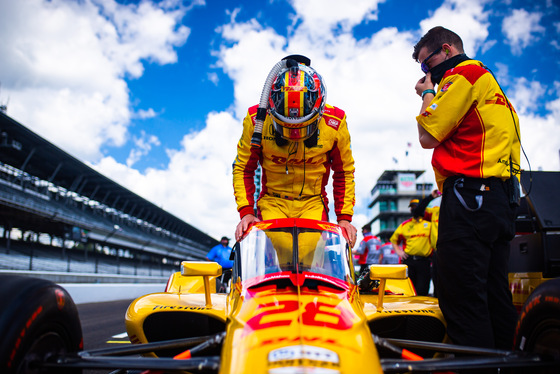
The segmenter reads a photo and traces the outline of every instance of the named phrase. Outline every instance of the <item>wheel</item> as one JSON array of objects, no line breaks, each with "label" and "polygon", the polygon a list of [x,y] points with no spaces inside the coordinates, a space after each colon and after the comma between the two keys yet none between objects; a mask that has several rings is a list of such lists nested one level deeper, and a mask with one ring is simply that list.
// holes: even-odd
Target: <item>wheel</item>
[{"label": "wheel", "polygon": [[550,357],[560,358],[560,278],[547,281],[538,286],[529,297],[524,304],[520,314],[516,328],[514,342],[514,348],[522,351],[538,353]]},{"label": "wheel", "polygon": [[[67,291],[50,281],[35,278],[20,276],[0,275],[0,299],[2,303],[0,315],[0,372],[8,374],[47,373],[61,373],[59,369],[48,371],[44,369],[39,370],[36,364],[53,358],[57,356],[79,351],[83,346],[81,326],[76,306]],[[74,373],[81,373],[81,370],[64,371]]]}]

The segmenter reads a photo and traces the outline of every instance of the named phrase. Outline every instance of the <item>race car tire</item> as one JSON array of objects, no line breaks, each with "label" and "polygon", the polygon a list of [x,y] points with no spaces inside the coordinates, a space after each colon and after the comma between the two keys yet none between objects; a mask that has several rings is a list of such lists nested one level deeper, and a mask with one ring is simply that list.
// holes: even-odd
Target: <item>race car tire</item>
[{"label": "race car tire", "polygon": [[0,298],[2,305],[0,316],[0,373],[12,374],[33,373],[81,373],[81,370],[62,371],[58,369],[48,370],[39,370],[35,365],[39,362],[44,362],[60,355],[78,351],[83,348],[82,332],[77,309],[75,304],[65,289],[50,281],[24,276],[0,275]]},{"label": "race car tire", "polygon": [[524,304],[520,314],[516,328],[514,340],[514,349],[522,351],[538,353],[548,356],[555,357],[560,357],[560,278],[544,282],[535,289]]}]

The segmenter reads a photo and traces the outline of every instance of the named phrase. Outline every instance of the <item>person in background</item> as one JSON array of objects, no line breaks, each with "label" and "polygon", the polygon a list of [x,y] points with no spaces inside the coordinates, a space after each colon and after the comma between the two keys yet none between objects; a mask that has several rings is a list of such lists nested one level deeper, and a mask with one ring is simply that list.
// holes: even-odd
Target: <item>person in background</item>
[{"label": "person in background", "polygon": [[431,29],[414,46],[413,59],[419,63],[424,76],[417,81],[415,89],[421,100],[420,113],[416,118],[419,141],[423,148],[433,149],[432,163],[438,188],[442,192],[437,247],[438,294],[439,304],[446,321],[448,335],[455,344],[488,348],[511,349],[517,317],[508,283],[509,242],[514,237],[516,209],[519,204],[520,142],[519,120],[513,107],[492,74],[482,62],[470,59],[464,52],[462,39],[452,31],[439,26]]},{"label": "person in background", "polygon": [[383,254],[382,262],[380,263],[385,264],[399,264],[400,262],[400,258],[393,247],[392,243],[390,242],[385,242],[381,247],[380,251],[381,250]]},{"label": "person in background", "polygon": [[222,266],[222,275],[220,278],[221,283],[225,286],[228,284],[232,272],[233,262],[230,258],[231,253],[232,249],[229,245],[229,237],[223,236],[220,241],[220,243],[212,248],[208,253],[205,260],[216,262]]},{"label": "person in background", "polygon": [[[408,265],[408,274],[416,290],[417,295],[428,296],[431,278],[431,262],[430,257],[432,253],[432,247],[429,240],[430,232],[430,222],[425,221],[421,218],[416,218],[412,217],[399,225],[391,237],[390,240],[396,253],[399,255],[402,263]],[[411,199],[409,206],[411,214],[419,203],[419,199]]]},{"label": "person in background", "polygon": [[[435,252],[437,250],[436,243],[437,243],[439,220],[439,215],[440,205],[435,205],[430,207],[428,206],[433,200],[441,197],[441,194],[437,189],[432,191],[432,193],[420,201],[418,205],[413,212],[413,217],[416,218],[420,217],[431,223],[430,230],[430,243]],[[432,262],[431,271],[431,275],[434,288],[433,296],[437,298],[437,256],[433,255],[431,257]]]},{"label": "person in background", "polygon": [[362,227],[362,231],[363,239],[357,249],[352,251],[353,254],[359,255],[358,262],[360,266],[360,275],[369,268],[369,265],[376,264],[380,264],[383,258],[383,254],[380,250],[381,245],[381,241],[375,236],[371,232],[371,225],[367,224]]}]

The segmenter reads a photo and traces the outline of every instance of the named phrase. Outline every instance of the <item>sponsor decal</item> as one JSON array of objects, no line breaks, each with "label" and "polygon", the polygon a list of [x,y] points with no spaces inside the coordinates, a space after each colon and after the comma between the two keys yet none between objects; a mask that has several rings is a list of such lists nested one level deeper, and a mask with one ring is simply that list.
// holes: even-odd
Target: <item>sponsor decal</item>
[{"label": "sponsor decal", "polygon": [[303,86],[298,86],[296,85],[300,82],[297,81],[297,76],[294,80],[291,76],[290,78],[290,84],[292,84],[292,86],[286,86],[282,87],[282,92],[306,92],[308,91],[307,87]]},{"label": "sponsor decal", "polygon": [[449,82],[445,84],[440,91],[442,92],[446,92],[452,84],[454,82]]},{"label": "sponsor decal", "polygon": [[510,290],[512,293],[513,294],[525,295],[529,295],[530,293],[529,289],[526,289],[522,283],[516,282],[510,284]]},{"label": "sponsor decal", "polygon": [[284,165],[288,162],[291,165],[304,165],[302,164],[311,165],[319,164],[323,163],[323,158],[325,157],[312,157],[308,159],[293,159],[287,160],[286,157],[274,155],[271,156],[271,161],[276,164],[280,165]]},{"label": "sponsor decal", "polygon": [[420,309],[416,310],[388,310],[384,309],[377,312],[387,314],[435,314],[435,311],[433,310]]},{"label": "sponsor decal", "polygon": [[55,291],[55,295],[57,304],[57,308],[60,310],[62,310],[65,304],[65,296],[63,291],[59,289],[56,289]]},{"label": "sponsor decal", "polygon": [[325,122],[326,125],[336,130],[338,130],[341,121],[339,119],[328,116],[324,116]]},{"label": "sponsor decal", "polygon": [[[313,373],[317,373],[317,369],[331,368],[339,368],[340,364],[338,354],[325,348],[303,345],[284,347],[271,351],[268,356],[269,366],[279,368],[290,368],[293,370],[288,373],[297,373],[299,368],[306,369],[304,373],[309,372],[309,369],[313,368]],[[328,370],[326,371],[318,371],[324,373],[334,373],[338,371]]]},{"label": "sponsor decal", "polygon": [[273,362],[304,359],[322,362],[328,362],[338,364],[339,362],[339,358],[338,354],[330,350],[324,348],[306,345],[296,345],[294,346],[284,347],[273,350],[268,354],[268,361]]},{"label": "sponsor decal", "polygon": [[208,310],[212,308],[200,307],[189,306],[175,305],[155,305],[152,310],[180,310],[199,311]]},{"label": "sponsor decal", "polygon": [[520,321],[524,320],[526,316],[527,313],[536,306],[540,304],[542,295],[537,295],[536,297],[532,299],[529,303],[524,305],[521,313],[518,319],[518,322],[515,331],[515,335],[519,335],[519,329],[521,325]]},{"label": "sponsor decal", "polygon": [[141,344],[141,342],[139,338],[135,335],[133,335],[129,337],[130,340],[132,344]]},{"label": "sponsor decal", "polygon": [[495,99],[485,101],[486,104],[493,104],[506,106],[507,108],[513,110],[515,113],[515,110],[511,104],[509,102],[502,94],[496,93],[495,95]]},{"label": "sponsor decal", "polygon": [[266,339],[260,340],[255,345],[250,347],[249,349],[254,349],[262,347],[269,345],[280,345],[299,344],[303,343],[312,344],[329,345],[335,347],[343,348],[351,351],[357,353],[361,351],[354,346],[350,345],[346,345],[334,339],[330,338],[321,337],[315,336],[297,336],[290,338],[284,336],[280,337],[275,337],[270,339]]},{"label": "sponsor decal", "polygon": [[402,192],[403,191],[415,191],[416,189],[415,184],[416,178],[415,174],[411,173],[399,173],[398,176],[398,191]]},{"label": "sponsor decal", "polygon": [[337,227],[333,224],[318,223],[318,226],[322,228],[323,230],[332,232],[337,233],[338,233]]},{"label": "sponsor decal", "polygon": [[272,223],[261,223],[263,222],[254,224],[254,228],[255,227],[261,230],[266,230],[270,225],[271,227]]},{"label": "sponsor decal", "polygon": [[430,107],[430,109],[435,110],[437,109],[438,105],[434,103],[434,105],[433,103]]},{"label": "sponsor decal", "polygon": [[311,367],[306,365],[306,366],[300,365],[302,364],[296,365],[295,363],[290,366],[287,365],[288,363],[282,367],[269,368],[268,374],[306,374],[310,373],[317,374],[340,374],[339,370],[315,366]]},{"label": "sponsor decal", "polygon": [[[247,320],[246,327],[252,331],[275,327],[288,326],[294,323],[298,323],[297,312],[301,307],[299,302],[295,300],[281,300],[269,303],[262,303],[258,305],[254,316]],[[337,330],[346,330],[352,327],[355,316],[352,311],[341,307],[337,304],[330,304],[322,302],[309,302],[304,306],[304,310],[300,317],[300,321],[303,325],[310,326],[318,326],[325,327]]]},{"label": "sponsor decal", "polygon": [[520,173],[520,168],[518,164],[512,162],[511,164],[511,168],[510,166],[510,164],[509,160],[505,159],[500,159],[496,162],[499,164],[501,163],[503,164],[507,167],[510,167],[509,169],[506,170],[516,175]]},{"label": "sponsor decal", "polygon": [[8,369],[12,367],[14,363],[14,359],[28,331],[33,324],[37,318],[43,311],[43,307],[41,304],[26,322],[24,326],[20,332],[8,359],[7,365]]}]

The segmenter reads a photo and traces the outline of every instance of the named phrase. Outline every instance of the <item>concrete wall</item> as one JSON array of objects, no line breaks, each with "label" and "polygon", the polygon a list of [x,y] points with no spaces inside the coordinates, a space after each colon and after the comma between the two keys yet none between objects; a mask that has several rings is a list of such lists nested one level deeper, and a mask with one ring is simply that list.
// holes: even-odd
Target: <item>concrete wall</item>
[{"label": "concrete wall", "polygon": [[167,283],[168,277],[148,277],[117,275],[81,273],[45,272],[6,270],[0,270],[0,274],[4,274],[21,275],[44,279],[52,281],[60,285],[66,289],[76,304],[100,302],[130,299],[131,300],[146,294],[164,291]]},{"label": "concrete wall", "polygon": [[152,284],[106,284],[108,283],[100,284],[68,283],[59,283],[59,285],[66,289],[76,304],[93,303],[120,300],[133,299],[150,293],[161,292],[165,290],[166,283]]}]

